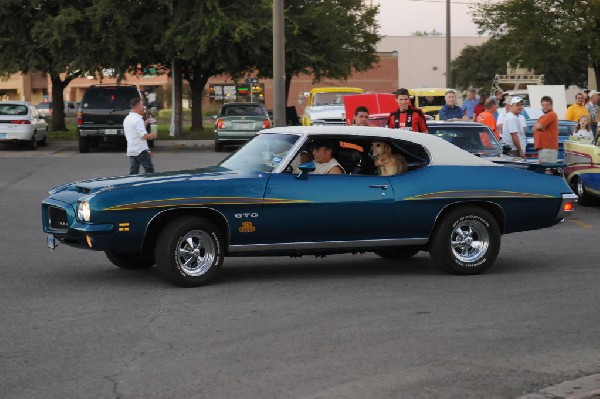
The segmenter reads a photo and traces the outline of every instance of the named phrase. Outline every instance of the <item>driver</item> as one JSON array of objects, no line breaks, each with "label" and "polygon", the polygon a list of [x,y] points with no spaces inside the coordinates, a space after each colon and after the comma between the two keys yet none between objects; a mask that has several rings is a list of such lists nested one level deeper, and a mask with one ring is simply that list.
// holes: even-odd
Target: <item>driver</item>
[{"label": "driver", "polygon": [[337,148],[338,142],[323,140],[314,142],[312,151],[316,168],[313,174],[346,174],[343,168],[333,156],[334,149]]}]

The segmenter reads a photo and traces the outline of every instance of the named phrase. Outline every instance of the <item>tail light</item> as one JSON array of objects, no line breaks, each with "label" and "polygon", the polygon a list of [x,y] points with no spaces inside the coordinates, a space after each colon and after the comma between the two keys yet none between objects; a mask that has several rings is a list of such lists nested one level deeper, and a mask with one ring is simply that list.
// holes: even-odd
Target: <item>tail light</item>
[{"label": "tail light", "polygon": [[563,212],[570,212],[574,210],[574,206],[573,202],[567,202],[563,204]]},{"label": "tail light", "polygon": [[224,120],[222,119],[218,119],[217,122],[217,129],[223,129],[224,127]]},{"label": "tail light", "polygon": [[269,119],[267,118],[265,119],[264,120],[262,125],[262,129],[267,129],[271,128],[271,123]]},{"label": "tail light", "polygon": [[32,123],[28,120],[14,120],[10,122],[13,124],[30,124]]},{"label": "tail light", "polygon": [[77,125],[81,126],[82,124],[83,126],[83,114],[80,110],[77,114]]}]

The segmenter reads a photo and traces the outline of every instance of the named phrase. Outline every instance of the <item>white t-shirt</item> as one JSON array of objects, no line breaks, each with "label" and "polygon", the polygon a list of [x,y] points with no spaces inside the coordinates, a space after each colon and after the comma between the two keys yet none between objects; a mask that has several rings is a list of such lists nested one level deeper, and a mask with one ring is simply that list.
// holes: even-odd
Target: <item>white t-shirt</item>
[{"label": "white t-shirt", "polygon": [[521,148],[524,152],[527,144],[526,137],[524,131],[525,124],[523,122],[525,118],[520,115],[516,115],[512,112],[508,112],[503,123],[502,139],[502,143],[511,145],[512,149],[516,149],[517,148],[513,141],[511,134],[516,132],[518,135],[519,141],[521,145]]},{"label": "white t-shirt", "polygon": [[124,120],[123,127],[127,142],[127,156],[138,156],[141,152],[149,150],[147,140],[143,139],[142,137],[147,134],[146,127],[142,116],[134,112],[130,112]]},{"label": "white t-shirt", "polygon": [[594,139],[594,135],[592,131],[588,130],[579,130],[575,132],[574,131],[573,135],[575,138],[583,140],[587,140],[591,141]]},{"label": "white t-shirt", "polygon": [[311,173],[315,174],[328,174],[330,170],[336,166],[339,166],[344,172],[343,168],[335,158],[332,158],[329,162],[325,163],[321,163],[315,162],[316,166],[316,170]]}]

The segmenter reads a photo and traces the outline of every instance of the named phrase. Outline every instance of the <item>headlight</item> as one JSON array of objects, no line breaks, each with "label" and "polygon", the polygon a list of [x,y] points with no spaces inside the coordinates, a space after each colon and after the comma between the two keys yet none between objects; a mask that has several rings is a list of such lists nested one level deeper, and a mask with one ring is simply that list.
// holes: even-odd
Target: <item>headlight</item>
[{"label": "headlight", "polygon": [[90,215],[91,217],[89,203],[86,201],[82,201],[78,203],[77,210],[77,218],[84,221],[89,222],[90,220]]}]

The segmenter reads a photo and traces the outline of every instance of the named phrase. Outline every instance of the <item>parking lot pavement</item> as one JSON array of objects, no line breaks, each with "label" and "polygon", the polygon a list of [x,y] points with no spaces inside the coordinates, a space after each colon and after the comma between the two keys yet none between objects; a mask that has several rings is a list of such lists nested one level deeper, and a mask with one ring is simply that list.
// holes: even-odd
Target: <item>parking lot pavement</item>
[{"label": "parking lot pavement", "polygon": [[[0,144],[0,158],[45,157],[52,157],[69,156],[79,153],[77,141],[49,141],[46,147],[39,146],[35,151],[25,149],[24,146],[13,144]],[[211,150],[214,148],[214,140],[156,140],[154,151],[188,151]],[[125,152],[124,147],[119,147],[113,146],[102,147],[96,151]]]}]

